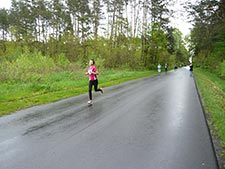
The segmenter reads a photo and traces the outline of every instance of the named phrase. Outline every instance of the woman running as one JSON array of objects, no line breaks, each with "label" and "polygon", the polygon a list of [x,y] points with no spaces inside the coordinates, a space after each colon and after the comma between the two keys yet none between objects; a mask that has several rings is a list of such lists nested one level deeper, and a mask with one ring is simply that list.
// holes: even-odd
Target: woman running
[{"label": "woman running", "polygon": [[88,104],[92,104],[93,103],[92,98],[92,86],[94,86],[94,88],[95,92],[99,92],[103,93],[103,89],[102,88],[98,88],[98,82],[97,75],[99,74],[95,66],[95,62],[94,59],[91,59],[89,62],[89,67],[87,73],[86,71],[86,75],[89,75],[89,99]]}]

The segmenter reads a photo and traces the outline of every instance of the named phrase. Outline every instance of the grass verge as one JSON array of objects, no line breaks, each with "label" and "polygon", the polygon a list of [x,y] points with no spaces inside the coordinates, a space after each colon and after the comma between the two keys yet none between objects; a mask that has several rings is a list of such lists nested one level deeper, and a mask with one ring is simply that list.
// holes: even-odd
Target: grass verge
[{"label": "grass verge", "polygon": [[219,164],[224,166],[221,167],[225,167],[225,81],[221,79],[217,76],[214,74],[202,69],[196,69],[195,71],[195,75],[198,87],[203,104],[205,110],[207,115],[207,120],[210,126],[211,126],[212,132],[213,137],[217,139],[220,145],[220,148],[218,148],[217,153],[219,153],[220,158],[219,161],[223,164]]},{"label": "grass verge", "polygon": [[[60,100],[66,98],[82,94],[87,93],[88,87],[88,78],[84,74],[84,72],[59,72],[61,73],[54,74],[47,77],[43,77],[31,82],[16,82],[0,83],[0,116],[7,115],[18,110],[37,105],[44,104]],[[99,77],[99,87],[106,87],[114,85],[131,80],[149,76],[156,74],[156,72],[152,71],[138,71],[116,70],[106,70],[102,71]]]}]

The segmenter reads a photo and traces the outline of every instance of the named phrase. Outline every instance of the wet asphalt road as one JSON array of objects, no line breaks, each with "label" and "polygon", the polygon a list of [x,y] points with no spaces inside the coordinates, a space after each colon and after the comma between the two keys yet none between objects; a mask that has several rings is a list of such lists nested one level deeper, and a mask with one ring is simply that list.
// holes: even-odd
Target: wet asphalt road
[{"label": "wet asphalt road", "polygon": [[187,69],[182,68],[175,71],[168,72],[167,74],[163,73],[161,75],[129,82],[105,89],[105,93],[101,95],[97,93],[94,94],[94,105],[90,107],[87,106],[87,94],[71,98],[47,105],[38,106],[17,112],[11,115],[0,118],[0,168],[3,169],[217,169],[217,164],[212,145],[202,109],[196,89],[193,77],[190,77]]}]

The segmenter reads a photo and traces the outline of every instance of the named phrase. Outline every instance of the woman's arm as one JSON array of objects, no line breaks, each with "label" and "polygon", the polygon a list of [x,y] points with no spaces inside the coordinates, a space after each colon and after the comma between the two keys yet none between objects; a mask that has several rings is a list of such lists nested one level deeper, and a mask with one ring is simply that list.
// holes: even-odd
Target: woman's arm
[{"label": "woman's arm", "polygon": [[96,71],[92,73],[95,75],[99,75],[99,72],[96,70]]}]

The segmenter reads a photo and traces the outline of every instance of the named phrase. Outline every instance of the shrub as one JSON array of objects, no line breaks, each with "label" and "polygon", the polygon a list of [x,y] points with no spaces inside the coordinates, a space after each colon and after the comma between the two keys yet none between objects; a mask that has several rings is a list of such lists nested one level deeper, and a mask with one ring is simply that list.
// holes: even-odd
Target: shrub
[{"label": "shrub", "polygon": [[56,61],[55,61],[58,68],[62,69],[63,70],[67,70],[69,65],[70,65],[70,61],[66,58],[65,54],[62,53],[60,54],[56,57]]},{"label": "shrub", "polygon": [[225,79],[225,60],[223,60],[223,61],[220,65],[217,70],[219,74],[219,76],[223,79]]},{"label": "shrub", "polygon": [[19,55],[16,60],[9,61],[5,59],[0,66],[0,76],[1,80],[8,81],[25,81],[23,82],[37,80],[43,75],[46,75],[51,73],[55,71],[56,67],[56,64],[55,64],[53,59],[49,57],[43,56],[38,52],[31,53],[27,51],[23,52],[25,53]]}]

